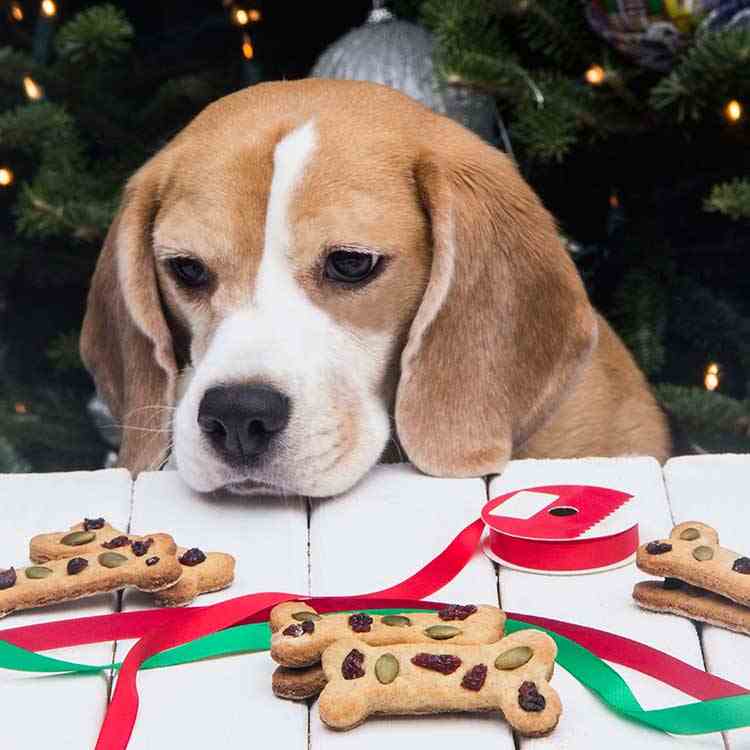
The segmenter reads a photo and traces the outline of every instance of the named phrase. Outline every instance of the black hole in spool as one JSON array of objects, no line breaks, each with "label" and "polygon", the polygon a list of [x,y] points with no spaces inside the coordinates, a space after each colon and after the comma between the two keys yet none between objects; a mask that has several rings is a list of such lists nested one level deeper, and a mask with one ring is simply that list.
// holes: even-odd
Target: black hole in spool
[{"label": "black hole in spool", "polygon": [[579,512],[576,508],[567,506],[562,506],[560,507],[556,507],[549,510],[549,514],[558,517],[575,515]]}]

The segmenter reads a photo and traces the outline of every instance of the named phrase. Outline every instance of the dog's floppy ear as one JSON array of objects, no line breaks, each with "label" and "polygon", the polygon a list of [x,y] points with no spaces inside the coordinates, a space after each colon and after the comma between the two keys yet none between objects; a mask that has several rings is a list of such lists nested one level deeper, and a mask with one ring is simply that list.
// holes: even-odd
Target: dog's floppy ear
[{"label": "dog's floppy ear", "polygon": [[403,351],[395,411],[397,434],[410,460],[426,473],[442,476],[475,476],[502,471],[513,450],[538,428],[575,383],[596,342],[596,319],[576,270],[558,238],[552,218],[506,156],[446,119],[432,136],[416,165],[416,183],[431,224],[433,251],[430,278]]},{"label": "dog's floppy ear", "polygon": [[82,359],[95,381],[98,391],[123,429],[118,463],[135,473],[151,468],[155,470],[166,457],[169,445],[168,420],[171,410],[163,407],[173,405],[177,372],[170,333],[162,312],[151,246],[150,232],[156,208],[156,187],[142,169],[128,184],[120,209],[108,231],[91,284],[80,344]]}]

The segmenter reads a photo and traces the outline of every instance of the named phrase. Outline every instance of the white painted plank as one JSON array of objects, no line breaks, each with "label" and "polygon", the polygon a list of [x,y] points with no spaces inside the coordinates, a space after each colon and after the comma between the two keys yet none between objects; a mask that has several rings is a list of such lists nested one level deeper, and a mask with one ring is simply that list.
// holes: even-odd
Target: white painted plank
[{"label": "white painted plank", "polygon": [[[699,520],[716,528],[722,545],[746,555],[750,555],[750,495],[748,489],[750,482],[750,455],[708,455],[683,457],[669,461],[665,468],[665,479],[675,524],[690,520]],[[731,632],[711,625],[703,625],[701,635],[707,667],[714,674],[750,688],[750,636]],[[750,750],[750,728],[726,733],[730,750]]]},{"label": "white painted plank", "polygon": [[[226,657],[200,663],[141,672],[138,679],[141,698],[140,712],[129,750],[151,750],[155,747],[219,747],[225,750],[262,746],[304,749],[307,745],[307,706],[276,699],[271,692],[271,676],[275,666],[267,653]],[[174,471],[139,474],[135,487],[131,533],[168,531],[181,546],[197,546],[207,551],[225,551],[235,556],[237,563],[235,584],[228,590],[199,597],[195,605],[208,604],[244,594],[263,591],[308,592],[307,525],[307,503],[301,499],[288,500],[198,495],[185,486]],[[123,603],[126,610],[152,606],[145,594],[128,592]],[[118,644],[118,658],[124,658],[127,644]]]},{"label": "white painted plank", "polygon": [[[3,521],[0,525],[0,548],[3,552],[0,568],[11,564],[28,565],[28,541],[35,534],[63,530],[87,517],[104,517],[113,524],[126,525],[129,517],[132,481],[127,470],[103,470],[94,472],[1,475],[0,480],[0,505]],[[52,747],[76,750],[93,746],[107,704],[108,674],[70,677],[33,675],[0,669],[0,704],[2,708],[2,746],[17,749]],[[0,629],[35,624],[76,617],[111,613],[116,610],[117,596],[113,593],[74,602],[12,614],[0,621]],[[48,655],[67,660],[96,664],[111,664],[113,643],[102,643],[44,652]],[[44,720],[40,721],[40,706],[44,706]]]},{"label": "white painted plank", "polygon": [[[485,483],[479,479],[437,479],[424,476],[408,465],[385,465],[377,467],[351,491],[342,497],[316,502],[312,506],[310,534],[311,590],[316,595],[359,594],[388,587],[411,575],[444,549],[460,530],[477,518],[486,498]],[[504,750],[513,749],[512,736],[506,724],[494,716],[477,716],[373,718],[350,732],[333,732],[320,723],[317,706],[313,706],[310,719],[311,747],[315,750],[380,750],[384,747],[401,748],[426,744],[433,750],[452,750],[465,743]],[[479,554],[455,580],[434,595],[434,599],[464,603],[497,603],[496,578],[492,564]]]},{"label": "white painted plank", "polygon": [[[699,643],[692,623],[640,610],[633,601],[631,594],[634,583],[645,577],[632,565],[599,574],[572,576],[543,576],[501,568],[499,577],[501,601],[505,610],[554,618],[602,629],[637,640],[671,654],[697,667],[703,668]],[[642,540],[664,536],[672,528],[660,467],[652,458],[541,461],[529,460],[512,462],[502,476],[492,480],[490,490],[492,497],[520,488],[556,484],[586,484],[610,487],[634,494],[640,504],[640,532]],[[724,745],[719,734],[690,737],[673,737],[638,726],[622,719],[605,707],[565,671],[559,667],[552,683],[560,693],[564,712],[559,726],[548,738],[521,741],[523,750],[573,748],[580,750],[608,748],[626,750],[643,743],[649,748],[720,748]],[[650,709],[685,703],[694,699],[631,670],[612,665],[626,680],[644,707]]]}]

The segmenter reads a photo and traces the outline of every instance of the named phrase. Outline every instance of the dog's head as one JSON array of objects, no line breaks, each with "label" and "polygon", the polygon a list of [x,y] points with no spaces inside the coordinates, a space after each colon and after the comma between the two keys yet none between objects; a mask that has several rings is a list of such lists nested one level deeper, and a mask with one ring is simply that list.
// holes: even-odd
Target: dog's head
[{"label": "dog's head", "polygon": [[[156,467],[172,441],[178,469],[194,489],[331,495],[349,488],[380,458],[390,438],[396,438],[411,461],[430,474],[452,476],[478,475],[500,471],[514,448],[540,425],[576,379],[596,337],[596,321],[574,267],[557,238],[554,222],[505,156],[453,122],[382,86],[356,82],[308,80],[258,85],[218,101],[203,112],[130,180],[95,271],[82,337],[82,355],[117,420],[124,425],[120,463],[135,471]],[[191,373],[178,400],[177,383],[181,371]]]}]

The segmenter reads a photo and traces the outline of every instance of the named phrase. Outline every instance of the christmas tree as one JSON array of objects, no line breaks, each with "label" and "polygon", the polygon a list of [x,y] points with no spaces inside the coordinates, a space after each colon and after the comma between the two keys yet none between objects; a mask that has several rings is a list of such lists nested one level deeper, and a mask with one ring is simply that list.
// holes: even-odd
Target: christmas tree
[{"label": "christmas tree", "polygon": [[[389,5],[396,15],[432,32],[436,70],[449,87],[491,96],[497,108],[498,139],[556,216],[596,304],[622,334],[664,402],[685,424],[692,439],[708,450],[747,450],[750,409],[746,402],[750,368],[750,297],[743,288],[750,213],[749,115],[750,101],[750,24],[739,2],[705,2],[703,10],[680,11],[682,3],[650,1],[637,29],[629,32],[615,1],[577,3],[566,0],[398,0]],[[108,450],[85,410],[94,389],[78,358],[77,343],[88,281],[126,178],[210,101],[257,80],[304,76],[327,44],[365,19],[370,3],[306,7],[294,3],[160,2],[132,11],[132,3],[45,2],[0,4],[0,229],[4,260],[0,271],[0,472],[100,467]],[[678,30],[666,39],[649,33],[659,23]]]}]

